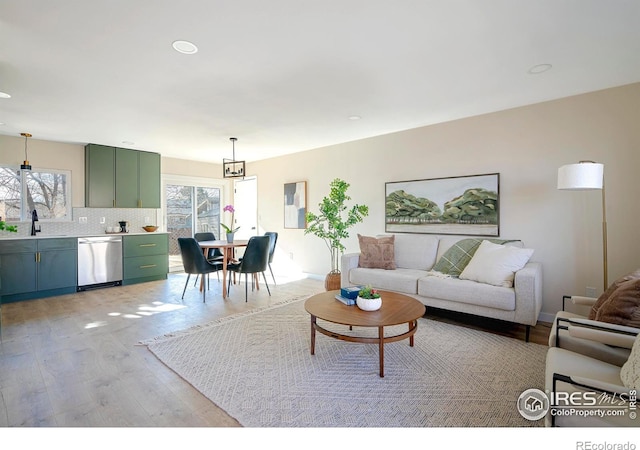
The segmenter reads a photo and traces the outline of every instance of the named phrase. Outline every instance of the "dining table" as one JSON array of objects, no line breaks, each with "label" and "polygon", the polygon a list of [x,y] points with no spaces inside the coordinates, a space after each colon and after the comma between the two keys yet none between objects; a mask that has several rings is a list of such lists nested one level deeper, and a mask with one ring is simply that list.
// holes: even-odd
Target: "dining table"
[{"label": "dining table", "polygon": [[[210,249],[216,248],[220,249],[223,256],[222,265],[223,263],[223,275],[222,294],[225,299],[228,297],[227,286],[227,268],[228,262],[232,260],[234,256],[234,249],[248,246],[248,240],[238,240],[234,239],[233,243],[226,240],[214,240],[200,241],[198,243],[203,250],[205,257],[207,257],[208,251]],[[204,283],[204,277],[201,277],[200,289],[201,291],[205,288]]]}]

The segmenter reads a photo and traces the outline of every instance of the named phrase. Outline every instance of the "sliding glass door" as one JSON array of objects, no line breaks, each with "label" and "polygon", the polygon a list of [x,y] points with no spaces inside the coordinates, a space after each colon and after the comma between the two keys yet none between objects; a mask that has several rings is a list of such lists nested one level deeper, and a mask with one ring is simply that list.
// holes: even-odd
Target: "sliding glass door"
[{"label": "sliding glass door", "polygon": [[170,271],[182,271],[183,267],[180,255],[180,251],[177,239],[181,237],[193,237],[196,232],[212,232],[217,239],[220,235],[220,220],[222,187],[199,186],[197,181],[187,184],[183,181],[176,182],[168,179],[164,185],[166,227],[169,237]]}]

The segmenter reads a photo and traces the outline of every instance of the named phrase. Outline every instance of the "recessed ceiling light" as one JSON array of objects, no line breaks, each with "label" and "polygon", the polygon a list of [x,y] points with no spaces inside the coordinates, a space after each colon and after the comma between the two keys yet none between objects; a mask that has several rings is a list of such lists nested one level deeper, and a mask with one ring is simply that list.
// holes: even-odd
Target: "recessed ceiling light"
[{"label": "recessed ceiling light", "polygon": [[0,92],[0,98],[11,98],[11,95],[3,92]]},{"label": "recessed ceiling light", "polygon": [[552,68],[552,64],[540,64],[532,67],[528,70],[529,75],[530,74],[539,74],[547,71],[551,69]]},{"label": "recessed ceiling light", "polygon": [[133,145],[136,143],[129,141],[122,141],[122,144],[129,145]]},{"label": "recessed ceiling light", "polygon": [[198,50],[198,49],[195,44],[192,43],[188,41],[181,40],[177,40],[172,43],[173,48],[177,51],[184,54],[195,54]]},{"label": "recessed ceiling light", "polygon": [[350,121],[351,120],[354,121],[362,119],[361,118],[361,116],[356,115],[352,115],[348,117]]}]

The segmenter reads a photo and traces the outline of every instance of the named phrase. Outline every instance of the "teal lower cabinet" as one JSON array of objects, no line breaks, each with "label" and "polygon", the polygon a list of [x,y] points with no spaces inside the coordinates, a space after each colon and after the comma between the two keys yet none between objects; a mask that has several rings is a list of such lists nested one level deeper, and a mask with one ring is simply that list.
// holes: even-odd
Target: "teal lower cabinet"
[{"label": "teal lower cabinet", "polygon": [[37,291],[37,240],[11,240],[9,241],[0,242],[0,293],[5,304],[11,298]]},{"label": "teal lower cabinet", "polygon": [[33,239],[24,239],[0,241],[0,294],[2,303],[59,295],[75,292],[77,280],[77,238],[65,238]]},{"label": "teal lower cabinet", "polygon": [[38,240],[38,272],[37,279],[38,291],[48,291],[62,289],[71,289],[71,292],[75,292],[77,281],[77,238],[52,238]]},{"label": "teal lower cabinet", "polygon": [[167,279],[168,269],[168,234],[163,233],[155,234],[128,236],[123,236],[123,285],[127,285],[144,282]]}]

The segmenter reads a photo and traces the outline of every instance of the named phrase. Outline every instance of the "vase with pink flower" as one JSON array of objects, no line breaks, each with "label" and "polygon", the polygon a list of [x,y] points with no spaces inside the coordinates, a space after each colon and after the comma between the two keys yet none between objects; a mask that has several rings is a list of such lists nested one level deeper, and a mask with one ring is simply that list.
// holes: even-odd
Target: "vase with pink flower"
[{"label": "vase with pink flower", "polygon": [[235,232],[241,227],[234,227],[235,222],[234,217],[235,211],[234,206],[229,204],[224,207],[223,212],[231,212],[231,226],[228,226],[222,223],[221,222],[221,226],[225,229],[226,233],[227,241],[229,243],[233,243]]}]

